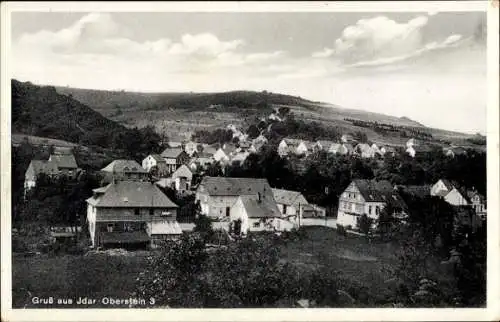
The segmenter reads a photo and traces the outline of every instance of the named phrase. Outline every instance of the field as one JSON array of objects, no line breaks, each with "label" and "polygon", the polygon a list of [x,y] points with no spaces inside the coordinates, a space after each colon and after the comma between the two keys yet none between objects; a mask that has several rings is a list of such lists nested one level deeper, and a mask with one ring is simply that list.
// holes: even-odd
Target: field
[{"label": "field", "polygon": [[[51,296],[63,298],[68,297],[74,298],[87,296],[95,298],[108,297],[128,298],[134,290],[135,279],[146,261],[145,253],[134,253],[130,255],[112,256],[101,254],[94,254],[87,256],[74,256],[48,257],[44,255],[27,258],[13,257],[13,307],[36,307],[30,302],[33,296],[44,297]],[[312,271],[323,266],[334,272],[338,279],[340,288],[356,299],[355,306],[366,307],[386,304],[389,296],[390,286],[387,282],[392,277],[390,272],[398,261],[395,255],[397,246],[391,243],[371,242],[360,236],[339,236],[334,229],[323,227],[306,227],[307,237],[302,240],[293,241],[280,245],[280,252],[283,259],[292,263],[305,271]]]}]

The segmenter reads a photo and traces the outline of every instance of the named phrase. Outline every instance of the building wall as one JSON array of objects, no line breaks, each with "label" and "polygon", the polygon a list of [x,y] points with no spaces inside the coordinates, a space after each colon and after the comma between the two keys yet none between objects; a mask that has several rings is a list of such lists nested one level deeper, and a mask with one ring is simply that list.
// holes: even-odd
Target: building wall
[{"label": "building wall", "polygon": [[444,198],[444,200],[448,203],[452,205],[459,206],[464,205],[468,205],[468,203],[462,195],[455,189],[454,189],[448,193]]},{"label": "building wall", "polygon": [[278,148],[278,154],[281,156],[287,155],[288,153],[288,146],[284,140],[283,140],[279,143]]},{"label": "building wall", "polygon": [[438,182],[431,187],[431,193],[430,191],[431,196],[435,196],[441,191],[448,191],[448,189],[444,183],[443,184],[442,180],[439,180]]},{"label": "building wall", "polygon": [[227,207],[231,208],[237,200],[239,196],[209,196],[208,194],[196,192],[196,200],[201,202],[200,203],[202,213],[210,217],[215,218],[222,217],[226,217],[226,209]]},{"label": "building wall", "polygon": [[296,150],[296,154],[301,155],[307,154],[309,152],[307,146],[306,147],[305,143],[301,142],[297,147]]}]

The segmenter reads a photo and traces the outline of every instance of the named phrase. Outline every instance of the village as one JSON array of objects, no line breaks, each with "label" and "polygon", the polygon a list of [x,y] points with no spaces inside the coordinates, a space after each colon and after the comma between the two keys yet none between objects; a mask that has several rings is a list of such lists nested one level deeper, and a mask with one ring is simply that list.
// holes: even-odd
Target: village
[{"label": "village", "polygon": [[[126,249],[151,249],[161,246],[164,241],[174,239],[193,230],[195,217],[203,216],[209,219],[213,228],[232,238],[250,235],[254,232],[268,231],[278,234],[287,231],[295,231],[304,226],[325,226],[350,234],[365,235],[377,230],[380,214],[390,209],[392,217],[397,219],[398,224],[404,224],[410,210],[401,193],[419,197],[438,197],[456,209],[457,217],[476,227],[486,220],[486,198],[473,187],[465,187],[446,178],[424,185],[398,185],[386,180],[356,178],[339,190],[343,192],[337,196],[337,209],[328,213],[324,207],[309,202],[302,191],[296,191],[270,185],[266,177],[230,177],[223,173],[228,166],[240,166],[251,155],[259,154],[268,143],[264,130],[254,139],[233,125],[228,125],[226,130],[233,132],[231,142],[211,145],[184,139],[175,140],[170,138],[165,149],[159,154],[151,153],[142,160],[118,159],[113,161],[98,172],[105,178],[106,185],[93,187],[93,194],[85,200],[86,213],[79,216],[79,225],[75,227],[50,227],[54,241],[73,241],[83,232],[89,235],[89,249],[121,248]],[[413,158],[434,151],[427,142],[409,138],[405,147],[360,143],[350,134],[343,134],[338,142],[327,140],[308,141],[296,138],[284,138],[279,141],[276,151],[280,158],[295,158],[299,163],[321,152],[333,157],[339,156],[357,159],[371,159],[383,162],[400,154]],[[63,176],[72,181],[82,172],[69,148],[55,148],[48,160],[32,160],[26,172],[24,186],[26,197],[35,186],[40,175],[52,178]],[[179,207],[164,191],[168,191],[179,197],[192,196],[196,206],[189,215],[190,221],[177,222]],[[455,158],[467,154],[467,149],[457,146],[442,147],[442,154],[447,158]],[[277,111],[267,117],[272,122],[281,122],[283,117]],[[212,172],[214,166],[221,170],[217,175]]]}]

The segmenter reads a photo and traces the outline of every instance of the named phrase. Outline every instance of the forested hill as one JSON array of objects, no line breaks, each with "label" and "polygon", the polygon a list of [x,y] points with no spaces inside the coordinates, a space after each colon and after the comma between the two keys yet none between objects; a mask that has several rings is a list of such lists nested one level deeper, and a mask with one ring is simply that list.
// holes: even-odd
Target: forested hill
[{"label": "forested hill", "polygon": [[94,110],[69,96],[59,94],[53,86],[36,86],[29,82],[20,82],[12,79],[12,133],[19,133],[63,140],[88,145],[109,146],[114,135],[129,131],[126,127],[103,116]]}]

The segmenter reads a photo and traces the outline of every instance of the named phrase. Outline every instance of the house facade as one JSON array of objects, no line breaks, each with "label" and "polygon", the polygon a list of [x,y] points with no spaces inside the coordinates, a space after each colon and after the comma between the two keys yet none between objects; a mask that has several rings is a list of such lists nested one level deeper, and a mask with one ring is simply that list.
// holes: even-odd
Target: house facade
[{"label": "house facade", "polygon": [[167,148],[161,153],[161,157],[165,160],[166,164],[167,171],[170,173],[174,172],[177,168],[184,164],[188,164],[191,158],[190,157],[182,148]]},{"label": "house facade", "polygon": [[404,218],[406,206],[397,192],[393,188],[391,184],[387,181],[359,180],[353,180],[340,196],[337,217],[337,224],[348,228],[349,229],[357,228],[358,224],[358,218],[365,214],[370,218],[375,221],[379,218],[381,211],[390,203],[394,210],[394,216],[397,218]]},{"label": "house facade", "polygon": [[168,172],[166,161],[160,155],[156,154],[149,154],[142,162],[142,167],[148,172],[150,172],[152,168],[156,168],[158,172],[158,175],[161,176],[166,175]]},{"label": "house facade", "polygon": [[198,153],[200,152],[198,148],[198,143],[192,141],[188,141],[184,146],[184,150],[189,156],[193,156],[194,153]]},{"label": "house facade", "polygon": [[142,181],[147,180],[148,176],[148,172],[140,165],[134,160],[119,159],[113,161],[101,170],[101,174],[102,172],[108,180],[131,180]]},{"label": "house facade", "polygon": [[278,154],[282,157],[286,156],[290,154],[294,154],[298,156],[304,156],[312,152],[313,148],[313,144],[307,141],[298,139],[290,139],[286,138],[281,141],[278,146]]},{"label": "house facade", "polygon": [[272,188],[274,198],[283,217],[295,217],[294,219],[298,221],[299,219],[303,214],[304,208],[309,204],[304,196],[299,192],[290,190]]},{"label": "house facade", "polygon": [[430,194],[432,196],[444,197],[445,196],[452,190],[453,190],[454,186],[449,180],[445,179],[440,179],[431,187]]},{"label": "house facade", "polygon": [[77,165],[75,157],[71,154],[54,154],[50,155],[48,160],[32,160],[27,169],[25,174],[24,189],[27,191],[35,187],[37,178],[40,174],[44,174],[52,178],[63,175],[71,180],[76,179],[80,170]]},{"label": "house facade", "polygon": [[372,158],[375,156],[375,152],[370,145],[369,145],[365,143],[361,143],[355,146],[355,153],[363,158]]},{"label": "house facade", "polygon": [[215,219],[227,220],[230,216],[232,207],[240,196],[248,195],[258,199],[259,194],[270,200],[274,200],[271,188],[266,179],[247,178],[215,177],[205,176],[197,188],[195,200],[200,202],[202,215],[203,214]]},{"label": "house facade", "polygon": [[153,240],[165,239],[177,236],[181,233],[180,226],[178,231],[172,231],[171,228],[178,226],[176,220],[177,206],[152,183],[136,181],[118,181],[101,188],[93,189],[93,196],[87,200],[87,218],[92,247],[119,248],[144,248],[150,246]]},{"label": "house facade", "polygon": [[484,218],[485,217],[487,212],[486,205],[486,200],[484,196],[479,193],[474,189],[471,190],[467,192],[472,207],[475,211],[475,213]]},{"label": "house facade", "polygon": [[466,206],[470,205],[467,194],[455,187],[452,187],[454,188],[450,191],[443,197],[446,202],[454,206]]}]

